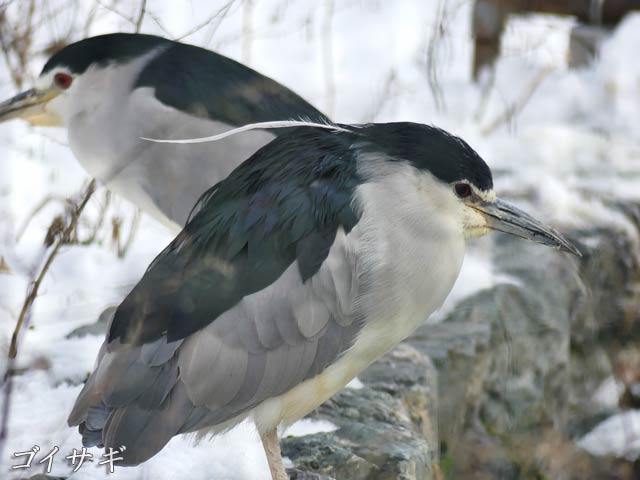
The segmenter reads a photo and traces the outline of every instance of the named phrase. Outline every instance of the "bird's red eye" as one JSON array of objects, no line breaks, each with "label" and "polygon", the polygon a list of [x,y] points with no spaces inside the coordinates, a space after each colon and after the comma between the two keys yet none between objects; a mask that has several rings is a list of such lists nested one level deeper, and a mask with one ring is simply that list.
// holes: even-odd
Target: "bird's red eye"
[{"label": "bird's red eye", "polygon": [[54,77],[54,81],[57,87],[61,88],[62,89],[67,89],[71,86],[73,79],[71,75],[64,73],[57,73]]},{"label": "bird's red eye", "polygon": [[464,198],[468,197],[472,194],[472,190],[469,184],[465,183],[458,183],[454,186],[456,194],[460,198]]}]

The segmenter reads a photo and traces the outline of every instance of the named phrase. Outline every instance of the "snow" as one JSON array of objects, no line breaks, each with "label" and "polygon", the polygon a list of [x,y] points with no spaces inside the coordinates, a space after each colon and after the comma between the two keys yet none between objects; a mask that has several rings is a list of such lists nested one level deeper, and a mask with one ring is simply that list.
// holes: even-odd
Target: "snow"
[{"label": "snow", "polygon": [[345,387],[345,388],[356,389],[356,390],[361,389],[365,386],[364,385],[360,380],[358,377],[354,377]]},{"label": "snow", "polygon": [[588,433],[578,441],[578,445],[583,449],[594,455],[603,456],[613,456],[627,459],[633,461],[640,457],[640,411],[634,411],[632,410],[611,416],[596,426],[592,431]]},{"label": "snow", "polygon": [[624,391],[624,387],[621,381],[617,380],[612,376],[604,380],[595,391],[593,395],[593,401],[597,404],[606,407],[615,409],[619,404],[620,397]]},{"label": "snow", "polygon": [[[225,18],[187,36],[185,41],[212,48],[239,60],[249,60],[250,65],[293,89],[341,122],[412,120],[437,125],[465,138],[498,173],[495,190],[554,226],[577,227],[604,223],[632,233],[629,220],[608,210],[608,198],[640,199],[640,102],[640,68],[636,51],[640,41],[640,14],[631,14],[604,44],[599,57],[591,66],[575,70],[566,69],[567,33],[573,21],[541,16],[510,22],[503,40],[505,55],[498,61],[493,85],[471,83],[471,1],[401,0],[393,2],[338,2],[330,22],[332,53],[331,83],[335,86],[335,99],[328,98],[325,25],[326,8],[323,2],[254,1],[251,42],[242,37],[244,9],[235,1]],[[0,465],[3,472],[15,463],[9,453],[27,450],[37,443],[45,454],[55,445],[61,447],[52,474],[69,475],[71,469],[61,457],[82,445],[77,431],[66,427],[66,416],[80,388],[79,384],[92,368],[101,339],[95,336],[65,339],[67,332],[94,321],[105,307],[117,303],[136,282],[154,255],[172,239],[163,227],[143,216],[135,241],[125,258],[117,258],[111,245],[109,228],[103,228],[92,245],[66,248],[53,264],[33,309],[31,328],[24,331],[16,366],[27,370],[14,378],[9,437]],[[54,199],[32,218],[18,241],[16,237],[44,196],[64,197],[77,193],[87,177],[65,145],[64,132],[30,127],[18,121],[0,125],[0,253],[13,273],[0,275],[0,368],[4,369],[9,342],[32,273],[42,255],[42,240],[52,218],[63,206]],[[244,424],[226,434],[194,446],[190,438],[175,437],[163,451],[140,467],[117,470],[117,479],[180,479],[188,469],[190,478],[259,479],[268,475],[262,448],[252,426]],[[491,266],[492,242],[484,239],[469,242],[469,251],[453,293],[432,321],[437,321],[470,294],[497,284],[514,282]],[[147,9],[160,19],[162,26],[147,16],[142,32],[183,36],[226,3],[195,1],[187,2],[148,1]],[[608,446],[614,454],[628,456],[639,450],[640,413],[629,412],[607,420],[580,441],[583,447],[595,453]],[[90,34],[132,30],[131,23],[101,7]],[[512,105],[520,102],[535,81],[540,83],[517,114],[497,126],[495,121]],[[133,209],[124,200],[113,199],[107,217],[118,215],[130,223]],[[104,468],[92,464],[71,475],[72,479],[109,478]],[[15,93],[4,66],[0,68],[0,99]],[[96,219],[105,192],[99,190],[87,208],[87,218]],[[290,429],[300,435],[328,427],[304,420]],[[429,51],[432,57],[441,100],[428,83]],[[140,2],[119,2],[122,13],[135,19]],[[11,470],[10,478],[25,478],[42,469]],[[43,47],[56,29],[44,29],[35,44]],[[41,56],[32,60],[30,76],[35,76],[45,59]],[[614,435],[623,425],[634,426],[624,440]],[[78,18],[86,18],[89,2],[80,2]],[[444,15],[444,30],[436,30],[437,11]],[[428,49],[436,33],[440,36],[436,48]],[[357,378],[348,387],[360,388]],[[16,6],[16,1],[8,9],[10,17]],[[98,460],[100,450],[90,449]]]},{"label": "snow", "polygon": [[325,420],[302,419],[297,422],[285,430],[282,437],[293,436],[303,436],[318,433],[323,433],[336,431],[338,427],[332,423]]}]

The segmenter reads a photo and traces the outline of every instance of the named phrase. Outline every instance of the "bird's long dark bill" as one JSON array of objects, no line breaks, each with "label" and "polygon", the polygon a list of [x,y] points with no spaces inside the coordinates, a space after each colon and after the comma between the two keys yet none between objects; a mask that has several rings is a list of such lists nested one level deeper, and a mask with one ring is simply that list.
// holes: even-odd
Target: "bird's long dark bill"
[{"label": "bird's long dark bill", "polygon": [[560,234],[552,228],[538,221],[523,211],[508,203],[498,199],[493,202],[485,202],[472,206],[484,214],[487,221],[487,226],[492,229],[513,235],[562,250],[581,257],[580,251]]},{"label": "bird's long dark bill", "polygon": [[0,122],[6,121],[15,118],[27,118],[37,116],[44,112],[44,105],[56,95],[52,91],[44,90],[31,89],[23,92],[4,102],[0,103]]}]

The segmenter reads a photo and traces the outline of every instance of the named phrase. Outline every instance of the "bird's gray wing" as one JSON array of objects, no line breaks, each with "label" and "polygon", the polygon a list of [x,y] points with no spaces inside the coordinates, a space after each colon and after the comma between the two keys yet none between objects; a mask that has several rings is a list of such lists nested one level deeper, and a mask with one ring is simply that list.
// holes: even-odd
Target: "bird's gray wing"
[{"label": "bird's gray wing", "polygon": [[79,425],[85,442],[95,444],[97,438],[108,447],[127,446],[124,463],[136,464],[152,456],[176,433],[218,425],[243,414],[267,398],[276,396],[322,371],[350,346],[360,326],[352,309],[357,267],[346,240],[360,216],[352,207],[353,192],[358,181],[350,140],[321,129],[305,129],[304,133],[277,138],[203,196],[182,233],[154,261],[140,281],[116,311],[99,364],[80,395],[68,422]]},{"label": "bird's gray wing", "polygon": [[[180,349],[178,362],[182,381],[192,402],[215,412],[221,408],[228,412],[226,420],[246,411],[268,398],[280,395],[301,382],[321,372],[338,358],[351,344],[360,327],[353,302],[358,288],[354,264],[349,261],[344,235],[339,235],[334,245],[329,259],[338,261],[325,262],[319,271],[308,281],[303,283],[297,265],[293,265],[272,285],[243,299],[238,305],[223,314],[204,329],[189,337]],[[199,429],[207,424],[206,418],[192,424],[184,425],[183,431]]]},{"label": "bird's gray wing", "polygon": [[243,416],[266,399],[281,395],[302,382],[315,376],[337,360],[352,344],[361,327],[354,303],[357,291],[357,266],[349,253],[347,237],[341,231],[336,239],[327,260],[314,276],[303,283],[298,266],[293,264],[270,286],[243,299],[204,328],[182,340],[167,342],[165,337],[140,346],[120,344],[109,352],[104,349],[95,371],[86,384],[69,419],[70,424],[80,424],[85,445],[126,446],[124,464],[139,464],[155,454],[176,434],[214,427]]}]

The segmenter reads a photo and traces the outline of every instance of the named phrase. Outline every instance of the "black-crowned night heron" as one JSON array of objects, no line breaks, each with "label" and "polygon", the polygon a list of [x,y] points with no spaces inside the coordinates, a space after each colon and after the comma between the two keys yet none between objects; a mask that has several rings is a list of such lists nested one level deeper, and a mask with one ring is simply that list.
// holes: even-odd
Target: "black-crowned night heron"
[{"label": "black-crowned night heron", "polygon": [[175,435],[186,432],[217,433],[251,417],[261,436],[273,478],[285,479],[276,430],[304,416],[339,390],[370,363],[404,339],[446,299],[462,266],[466,240],[496,229],[577,254],[577,250],[557,232],[495,197],[490,168],[466,142],[436,128],[408,122],[351,126],[300,127],[279,135],[202,196],[182,232],[156,259],[117,310],[97,360],[96,367],[79,396],[69,418],[70,425],[79,425],[85,445],[124,446],[124,464],[135,465],[155,455]]},{"label": "black-crowned night heron", "polygon": [[280,84],[230,59],[204,49],[154,36],[138,34],[111,34],[86,39],[68,46],[51,57],[45,65],[34,88],[0,104],[0,122],[17,117],[23,118],[36,125],[65,126],[71,149],[85,169],[109,189],[124,197],[177,232],[184,224],[190,210],[204,191],[224,178],[240,163],[282,131],[254,130],[213,143],[193,145],[162,144],[147,142],[141,138],[179,138],[203,136],[251,123],[302,118],[314,121],[327,121],[322,114],[299,96]]}]

